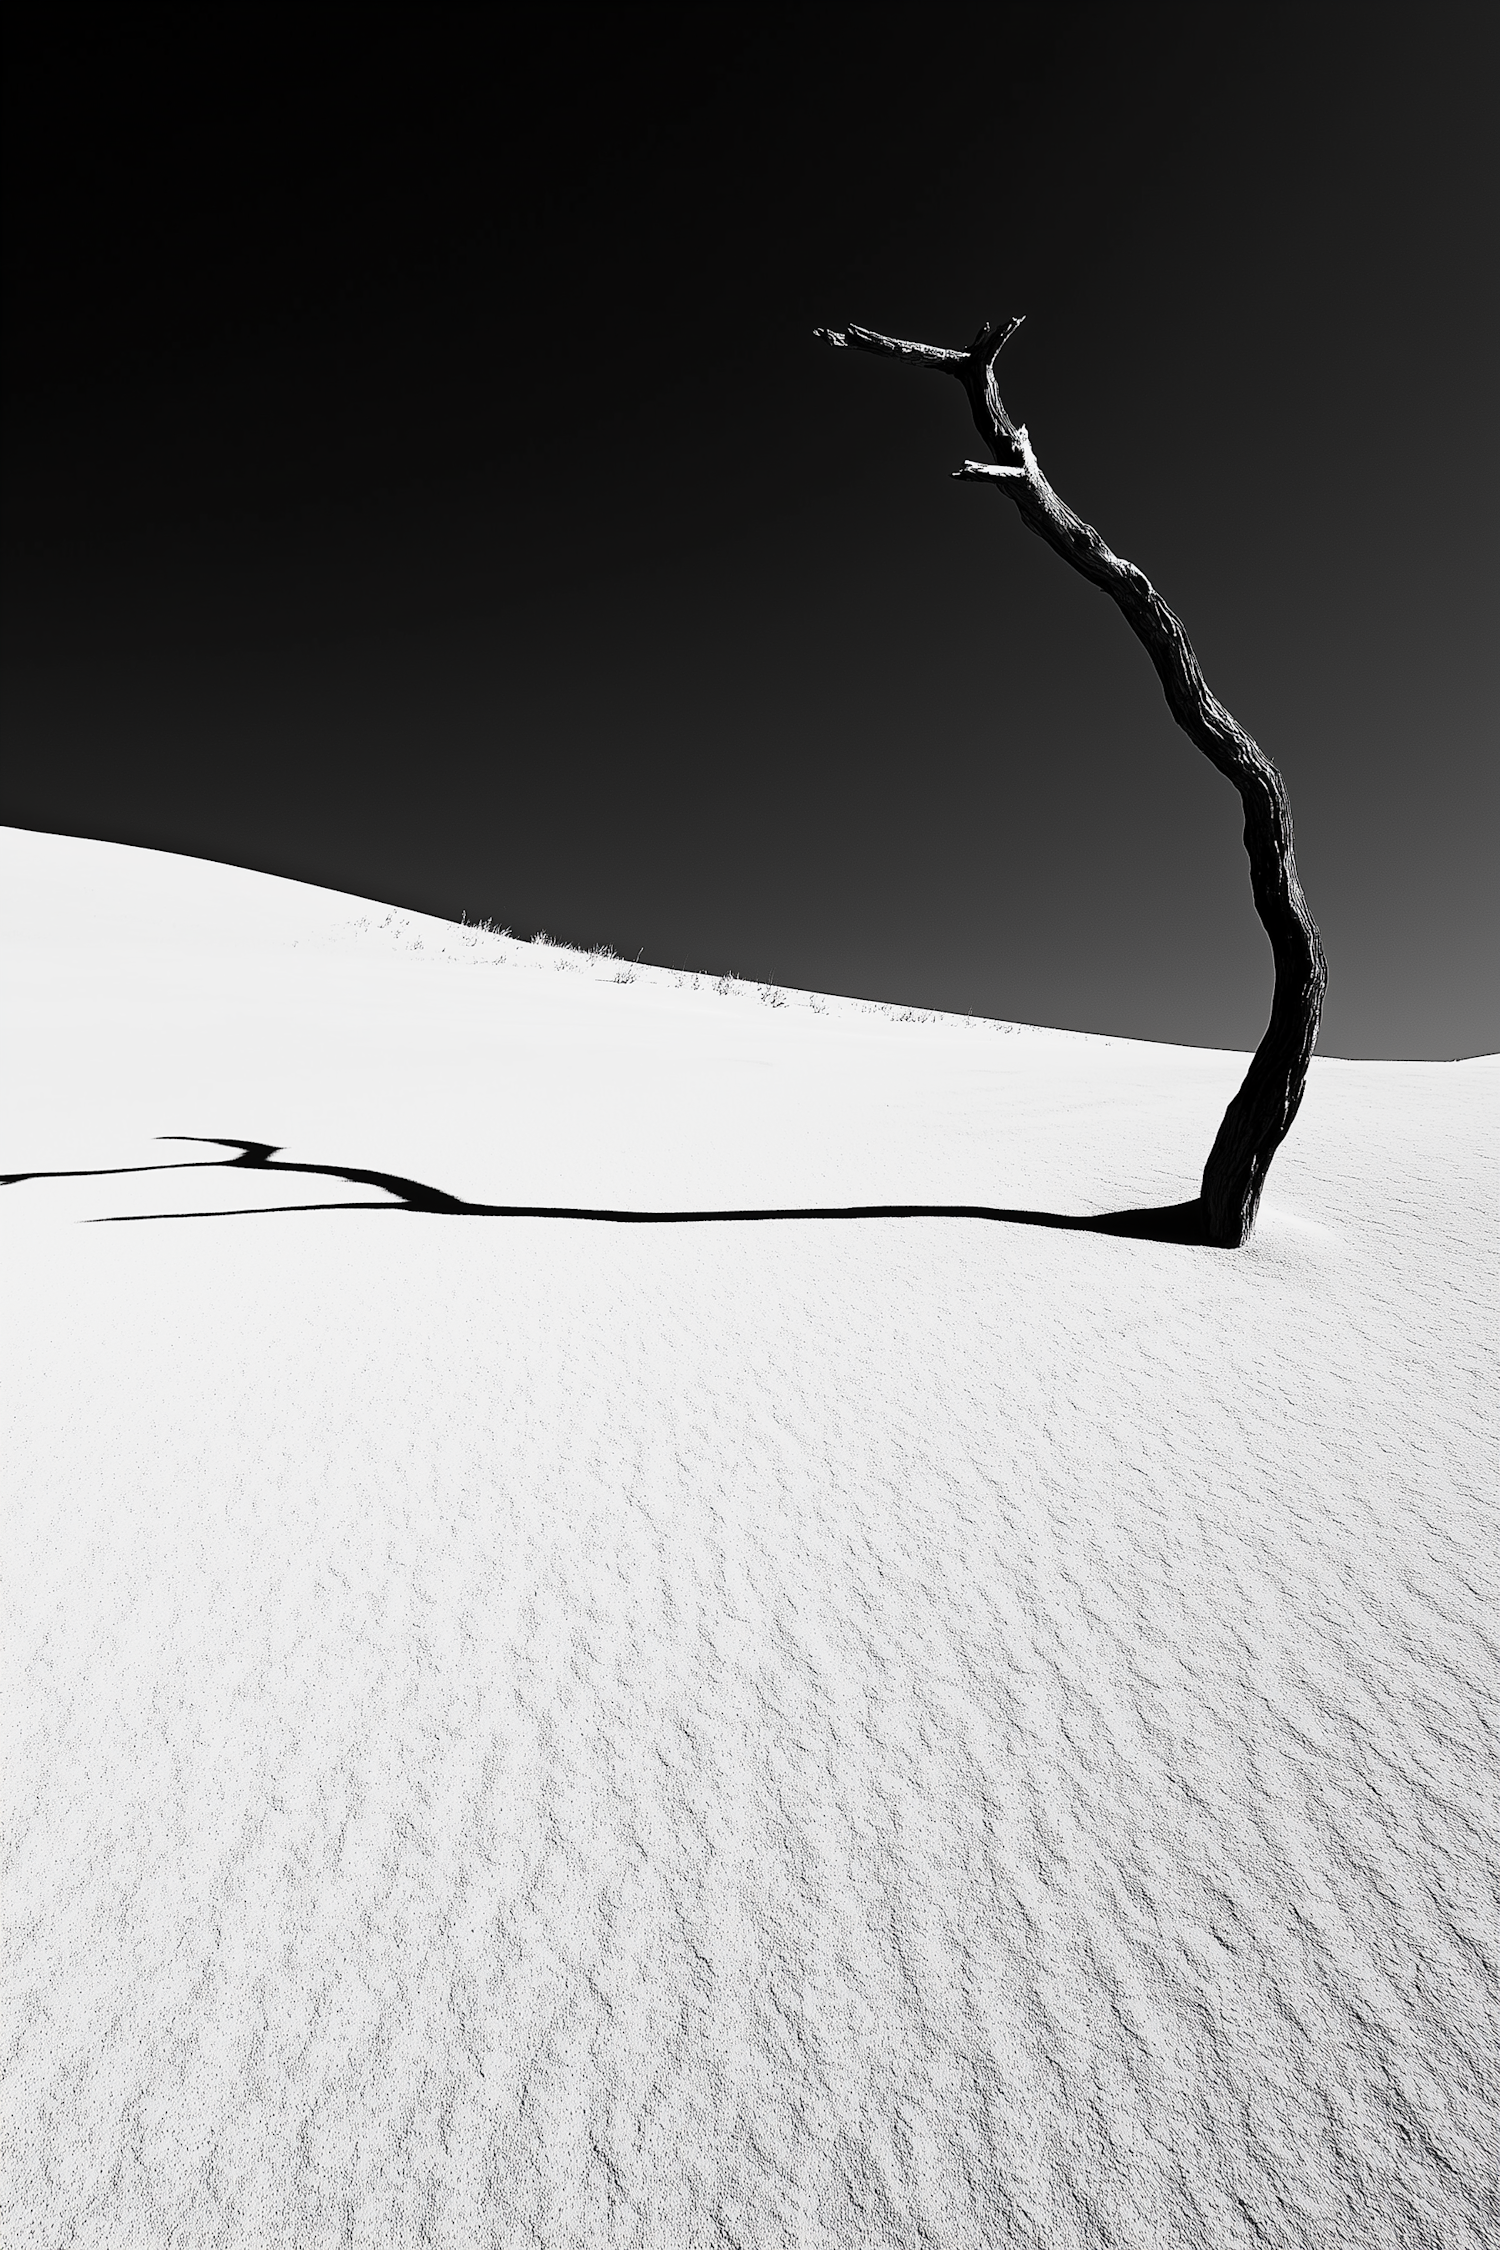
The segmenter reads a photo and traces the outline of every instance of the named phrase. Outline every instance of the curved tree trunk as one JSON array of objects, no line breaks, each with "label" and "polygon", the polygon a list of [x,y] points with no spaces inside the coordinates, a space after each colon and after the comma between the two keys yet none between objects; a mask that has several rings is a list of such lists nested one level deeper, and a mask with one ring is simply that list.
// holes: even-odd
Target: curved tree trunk
[{"label": "curved tree trunk", "polygon": [[1097,532],[1063,503],[1040,471],[1025,427],[1013,424],[999,396],[995,358],[1022,322],[1015,318],[999,329],[985,328],[967,353],[903,341],[858,326],[814,332],[831,345],[911,362],[956,377],[966,390],[977,429],[994,456],[994,463],[966,462],[957,477],[997,485],[1015,504],[1024,522],[1068,563],[1113,599],[1152,660],[1173,716],[1192,742],[1237,789],[1246,815],[1244,833],[1254,901],[1273,948],[1275,986],[1269,1025],[1215,1138],[1203,1175],[1201,1197],[1204,1238],[1217,1246],[1240,1247],[1250,1236],[1269,1164],[1300,1107],[1328,975],[1323,949],[1296,875],[1289,801],[1279,771],[1208,689],[1183,626],[1139,569],[1113,554]]}]

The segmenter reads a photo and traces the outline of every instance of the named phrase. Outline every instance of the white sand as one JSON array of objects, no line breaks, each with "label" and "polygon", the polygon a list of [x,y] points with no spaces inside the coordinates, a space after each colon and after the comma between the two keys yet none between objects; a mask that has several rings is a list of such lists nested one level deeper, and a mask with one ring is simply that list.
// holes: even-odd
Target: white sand
[{"label": "white sand", "polygon": [[[1320,1063],[1244,1254],[981,1221],[923,1218],[646,1227],[271,1206],[389,1201],[367,1186],[240,1167],[26,1182],[1,1189],[5,1685],[2,2241],[65,2244],[1480,2245],[1500,2230],[1497,2080],[1497,1066]],[[212,1160],[166,1133],[264,1140],[291,1161],[398,1172],[469,1200],[668,1209],[930,1201],[1095,1212],[1188,1196],[1243,1058],[894,1014],[581,962],[260,877],[142,852],[0,831],[4,1172]]]}]

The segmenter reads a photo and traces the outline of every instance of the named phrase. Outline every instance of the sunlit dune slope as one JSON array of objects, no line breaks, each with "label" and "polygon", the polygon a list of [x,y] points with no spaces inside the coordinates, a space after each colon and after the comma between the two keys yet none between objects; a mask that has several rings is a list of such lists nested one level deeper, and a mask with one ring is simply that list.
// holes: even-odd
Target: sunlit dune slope
[{"label": "sunlit dune slope", "polygon": [[1248,1251],[1217,1252],[1056,1224],[1189,1197],[1244,1058],[898,1012],[562,953],[238,871],[118,848],[0,830],[4,1787],[3,2241],[8,2244],[550,2244],[1476,2245],[1500,2228],[1497,2008],[1496,1066],[1316,1063]]}]

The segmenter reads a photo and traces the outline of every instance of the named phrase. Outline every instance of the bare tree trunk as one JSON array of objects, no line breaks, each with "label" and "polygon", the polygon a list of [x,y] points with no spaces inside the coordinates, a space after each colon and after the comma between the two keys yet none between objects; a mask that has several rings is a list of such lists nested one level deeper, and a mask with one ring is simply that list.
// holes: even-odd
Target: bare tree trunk
[{"label": "bare tree trunk", "polygon": [[1300,1107],[1328,976],[1323,950],[1295,871],[1290,806],[1279,771],[1208,689],[1182,624],[1138,568],[1114,555],[1096,531],[1063,503],[1040,471],[1025,427],[1012,424],[999,395],[994,361],[1021,323],[1018,317],[998,328],[986,326],[966,353],[899,340],[858,326],[814,332],[831,345],[909,362],[948,374],[963,384],[978,432],[994,456],[994,463],[966,462],[957,477],[995,485],[1014,502],[1025,524],[1118,606],[1156,668],[1171,714],[1193,743],[1236,788],[1243,804],[1253,897],[1272,947],[1276,975],[1270,1022],[1238,1092],[1230,1104],[1208,1157],[1200,1190],[1204,1239],[1217,1246],[1241,1247],[1250,1237],[1269,1164]]}]

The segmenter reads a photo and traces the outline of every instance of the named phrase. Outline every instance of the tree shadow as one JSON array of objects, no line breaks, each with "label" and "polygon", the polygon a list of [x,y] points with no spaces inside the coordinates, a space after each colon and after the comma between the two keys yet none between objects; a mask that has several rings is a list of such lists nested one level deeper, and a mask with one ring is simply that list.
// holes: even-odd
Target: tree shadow
[{"label": "tree shadow", "polygon": [[273,1143],[201,1136],[163,1136],[169,1140],[236,1151],[234,1155],[164,1164],[0,1174],[0,1186],[10,1187],[40,1180],[116,1177],[210,1169],[326,1179],[379,1191],[381,1200],[354,1200],[115,1215],[88,1223],[114,1224],[337,1211],[384,1211],[467,1218],[568,1220],[617,1225],[745,1224],[762,1222],[942,1218],[1045,1228],[1180,1245],[1208,1246],[1202,1201],[1088,1216],[977,1205],[908,1203],[770,1208],[647,1210],[471,1202],[402,1175],[367,1168],[283,1161]]}]

